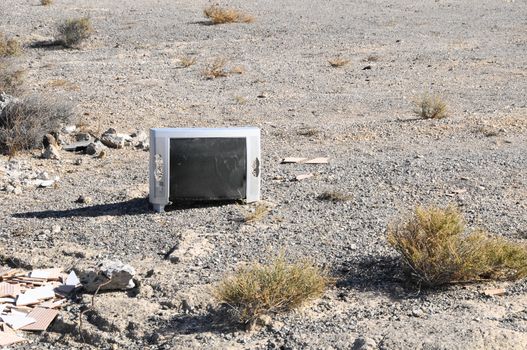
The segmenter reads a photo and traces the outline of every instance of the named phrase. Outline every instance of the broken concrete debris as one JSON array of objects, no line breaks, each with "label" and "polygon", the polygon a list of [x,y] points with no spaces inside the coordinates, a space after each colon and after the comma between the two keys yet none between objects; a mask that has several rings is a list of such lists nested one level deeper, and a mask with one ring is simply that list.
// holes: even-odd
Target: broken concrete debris
[{"label": "broken concrete debris", "polygon": [[101,135],[101,142],[107,147],[120,149],[131,143],[132,138],[130,135],[124,134],[119,134],[114,128],[110,128]]},{"label": "broken concrete debris", "polygon": [[98,154],[103,151],[107,148],[102,142],[98,141],[94,142],[93,142],[88,145],[85,150],[85,153],[89,155],[94,155]]},{"label": "broken concrete debris", "polygon": [[55,268],[26,271],[19,269],[0,266],[0,346],[6,346],[27,340],[17,334],[16,330],[29,331],[45,331],[59,313],[57,309],[65,303],[67,295],[80,286],[80,282],[73,271],[68,275],[62,273],[62,269]]},{"label": "broken concrete debris", "polygon": [[126,290],[134,288],[135,286],[133,279],[136,273],[134,268],[130,265],[124,264],[120,261],[113,261],[107,260],[100,263],[94,270],[83,272],[80,277],[83,286],[86,291],[92,293],[98,290]]}]

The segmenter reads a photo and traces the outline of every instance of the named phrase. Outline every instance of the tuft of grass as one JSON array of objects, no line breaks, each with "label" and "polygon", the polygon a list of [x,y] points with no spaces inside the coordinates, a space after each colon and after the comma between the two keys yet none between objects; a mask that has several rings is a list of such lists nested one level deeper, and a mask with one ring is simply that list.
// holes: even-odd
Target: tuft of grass
[{"label": "tuft of grass", "polygon": [[298,135],[308,137],[312,137],[316,136],[320,134],[320,132],[318,129],[314,128],[303,128],[297,132]]},{"label": "tuft of grass", "polygon": [[254,21],[254,17],[239,10],[232,8],[225,8],[218,5],[212,5],[204,9],[204,15],[209,18],[212,24],[237,23],[251,23]]},{"label": "tuft of grass", "polygon": [[334,58],[330,59],[329,58],[328,62],[330,65],[330,66],[335,68],[342,67],[350,63],[350,60],[339,57]]},{"label": "tuft of grass", "polygon": [[0,57],[2,57],[17,56],[21,54],[22,50],[20,43],[15,39],[7,39],[7,38],[4,34],[0,32]]},{"label": "tuft of grass", "polygon": [[224,279],[214,290],[214,295],[219,302],[232,308],[241,323],[252,325],[260,316],[289,311],[302,306],[309,301],[321,296],[330,281],[323,271],[308,261],[302,261],[289,264],[281,253],[268,264],[261,264],[255,263],[237,270],[235,274]]},{"label": "tuft of grass", "polygon": [[406,221],[390,225],[388,229],[388,241],[401,255],[405,269],[418,284],[430,287],[459,282],[473,282],[491,279],[496,280],[513,280],[527,277],[527,247],[495,236],[491,236],[479,230],[466,234],[464,221],[460,213],[453,207],[442,208],[434,207],[427,208],[417,207],[413,215]]},{"label": "tuft of grass", "polygon": [[0,114],[0,151],[12,155],[19,151],[32,149],[41,146],[42,142],[43,136],[49,133],[58,132],[63,124],[70,123],[74,116],[73,109],[69,104],[38,96],[30,96],[23,99],[12,101],[4,108]]},{"label": "tuft of grass", "polygon": [[233,97],[235,98],[234,99],[237,103],[238,104],[242,105],[247,103],[247,98],[246,98],[242,96],[237,95]]},{"label": "tuft of grass", "polygon": [[0,61],[0,93],[6,93],[11,95],[18,94],[22,89],[24,83],[26,71],[20,68],[19,68],[12,63],[7,61],[3,62]]},{"label": "tuft of grass", "polygon": [[90,37],[93,32],[93,27],[92,27],[90,19],[86,17],[82,17],[84,18],[69,19],[60,24],[58,28],[59,35],[58,40],[66,47],[76,47],[80,45],[82,41]]},{"label": "tuft of grass", "polygon": [[181,67],[187,68],[193,65],[197,62],[197,59],[195,57],[187,56],[183,56],[179,58],[179,59]]},{"label": "tuft of grass", "polygon": [[250,211],[245,215],[244,220],[245,223],[252,223],[257,222],[262,220],[268,215],[271,210],[271,208],[267,205],[263,203],[258,203],[254,209],[254,211]]},{"label": "tuft of grass", "polygon": [[51,5],[53,2],[53,0],[41,0],[40,3],[41,1],[41,5],[46,6]]},{"label": "tuft of grass", "polygon": [[348,201],[352,199],[352,196],[338,191],[326,191],[317,196],[317,199],[325,201],[338,202],[343,202]]},{"label": "tuft of grass", "polygon": [[229,72],[226,68],[226,66],[228,62],[229,61],[223,58],[218,58],[214,60],[212,64],[207,67],[203,72],[203,75],[208,79],[213,79],[221,77],[227,77],[229,73]]},{"label": "tuft of grass", "polygon": [[416,104],[414,112],[421,118],[426,119],[442,119],[448,117],[447,110],[447,105],[440,96],[435,95],[431,95],[425,94],[414,104]]}]

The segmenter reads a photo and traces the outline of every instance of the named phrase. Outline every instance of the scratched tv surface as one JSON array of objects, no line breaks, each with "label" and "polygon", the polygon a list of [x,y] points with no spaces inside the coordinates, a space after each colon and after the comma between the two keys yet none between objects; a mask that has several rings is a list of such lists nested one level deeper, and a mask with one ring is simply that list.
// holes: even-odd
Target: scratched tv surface
[{"label": "scratched tv surface", "polygon": [[171,201],[192,200],[228,200],[244,198],[246,191],[247,157],[246,138],[172,138],[170,142],[170,197]]}]

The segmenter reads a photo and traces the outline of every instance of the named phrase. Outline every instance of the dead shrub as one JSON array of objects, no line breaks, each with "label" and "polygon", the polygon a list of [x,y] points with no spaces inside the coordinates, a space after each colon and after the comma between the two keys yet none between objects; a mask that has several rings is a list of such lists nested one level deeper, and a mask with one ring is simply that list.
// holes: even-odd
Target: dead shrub
[{"label": "dead shrub", "polygon": [[479,230],[469,233],[465,233],[465,225],[461,214],[453,207],[441,208],[433,207],[429,208],[417,207],[412,217],[403,222],[388,226],[388,242],[401,254],[405,269],[418,284],[430,287],[459,282],[473,282],[491,279],[496,280],[512,280],[527,277],[527,247],[501,238],[489,235]]},{"label": "dead shrub", "polygon": [[325,201],[338,202],[344,202],[348,201],[352,199],[352,196],[338,191],[326,191],[317,196],[317,199]]},{"label": "dead shrub", "polygon": [[232,308],[240,322],[249,325],[253,324],[260,316],[288,311],[299,307],[311,300],[321,296],[329,283],[329,279],[322,270],[307,261],[302,261],[294,263],[287,263],[283,253],[273,259],[269,264],[263,264],[255,263],[241,268],[233,275],[224,279],[214,290],[214,295],[218,301]]},{"label": "dead shrub", "polygon": [[92,27],[90,19],[86,17],[82,17],[84,18],[69,19],[60,24],[58,28],[59,33],[58,40],[63,46],[68,47],[76,47],[80,45],[82,41],[90,37],[93,32],[93,27]]},{"label": "dead shrub", "polygon": [[26,73],[25,70],[20,68],[13,63],[9,61],[0,61],[0,93],[6,93],[12,95],[17,94],[22,91]]},{"label": "dead shrub", "polygon": [[329,59],[328,62],[330,65],[330,66],[335,68],[342,67],[346,65],[350,62],[350,60],[338,57],[337,58]]},{"label": "dead shrub", "polygon": [[315,128],[301,128],[297,133],[298,135],[308,137],[314,137],[319,135],[321,131]]},{"label": "dead shrub", "polygon": [[40,3],[41,1],[41,5],[46,6],[51,5],[53,2],[53,0],[41,0]]},{"label": "dead shrub", "polygon": [[225,8],[218,5],[213,5],[204,9],[204,15],[209,18],[212,24],[237,23],[250,23],[254,21],[254,17],[239,10],[232,8]]},{"label": "dead shrub", "polygon": [[197,59],[195,57],[187,56],[183,56],[179,59],[181,67],[187,68],[193,65],[197,62]]},{"label": "dead shrub", "polygon": [[72,107],[68,104],[39,96],[30,96],[23,99],[12,101],[4,108],[0,114],[0,150],[5,153],[14,154],[18,151],[32,149],[41,146],[43,136],[51,132],[60,130],[61,125],[71,122],[74,115]]},{"label": "dead shrub", "polygon": [[447,110],[447,105],[440,96],[435,95],[431,95],[425,94],[416,102],[416,107],[414,111],[420,118],[427,119],[442,119],[448,117]]},{"label": "dead shrub", "polygon": [[20,43],[15,39],[7,39],[7,38],[4,34],[0,32],[0,57],[16,56],[21,54],[22,50]]},{"label": "dead shrub", "polygon": [[226,67],[226,66],[228,62],[229,61],[223,58],[218,58],[213,61],[214,62],[203,71],[203,75],[208,79],[213,79],[221,77],[227,77],[229,73],[229,72]]}]

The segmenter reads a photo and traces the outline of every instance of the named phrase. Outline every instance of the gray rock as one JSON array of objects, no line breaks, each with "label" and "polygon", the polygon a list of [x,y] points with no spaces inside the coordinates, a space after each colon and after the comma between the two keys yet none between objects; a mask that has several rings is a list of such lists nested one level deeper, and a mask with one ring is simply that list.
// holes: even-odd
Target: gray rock
[{"label": "gray rock", "polygon": [[102,142],[98,141],[94,142],[93,142],[88,145],[85,151],[86,154],[90,155],[94,155],[107,148]]},{"label": "gray rock", "polygon": [[77,203],[86,204],[91,204],[93,200],[91,197],[87,196],[80,195],[76,201]]},{"label": "gray rock", "polygon": [[119,149],[124,147],[131,141],[131,137],[128,135],[122,134],[118,134],[115,129],[111,128],[102,134],[100,141],[106,146],[111,148],[115,148]]},{"label": "gray rock", "polygon": [[70,134],[77,130],[75,125],[66,125],[68,126],[64,126],[61,130],[62,133],[66,134]]},{"label": "gray rock", "polygon": [[131,265],[124,264],[120,261],[113,261],[107,260],[99,264],[95,270],[80,273],[80,280],[85,290],[90,293],[98,290],[127,290],[135,287],[135,283],[133,282],[133,278],[135,275],[135,270]]},{"label": "gray rock", "polygon": [[75,139],[77,142],[88,141],[93,141],[93,137],[88,133],[79,133],[75,135]]},{"label": "gray rock", "polygon": [[375,341],[368,337],[359,336],[361,337],[356,338],[352,346],[352,350],[372,350],[377,349],[377,345]]},{"label": "gray rock", "polygon": [[61,158],[58,147],[50,144],[50,145],[47,146],[42,153],[41,157],[44,159],[49,159],[60,160]]}]

